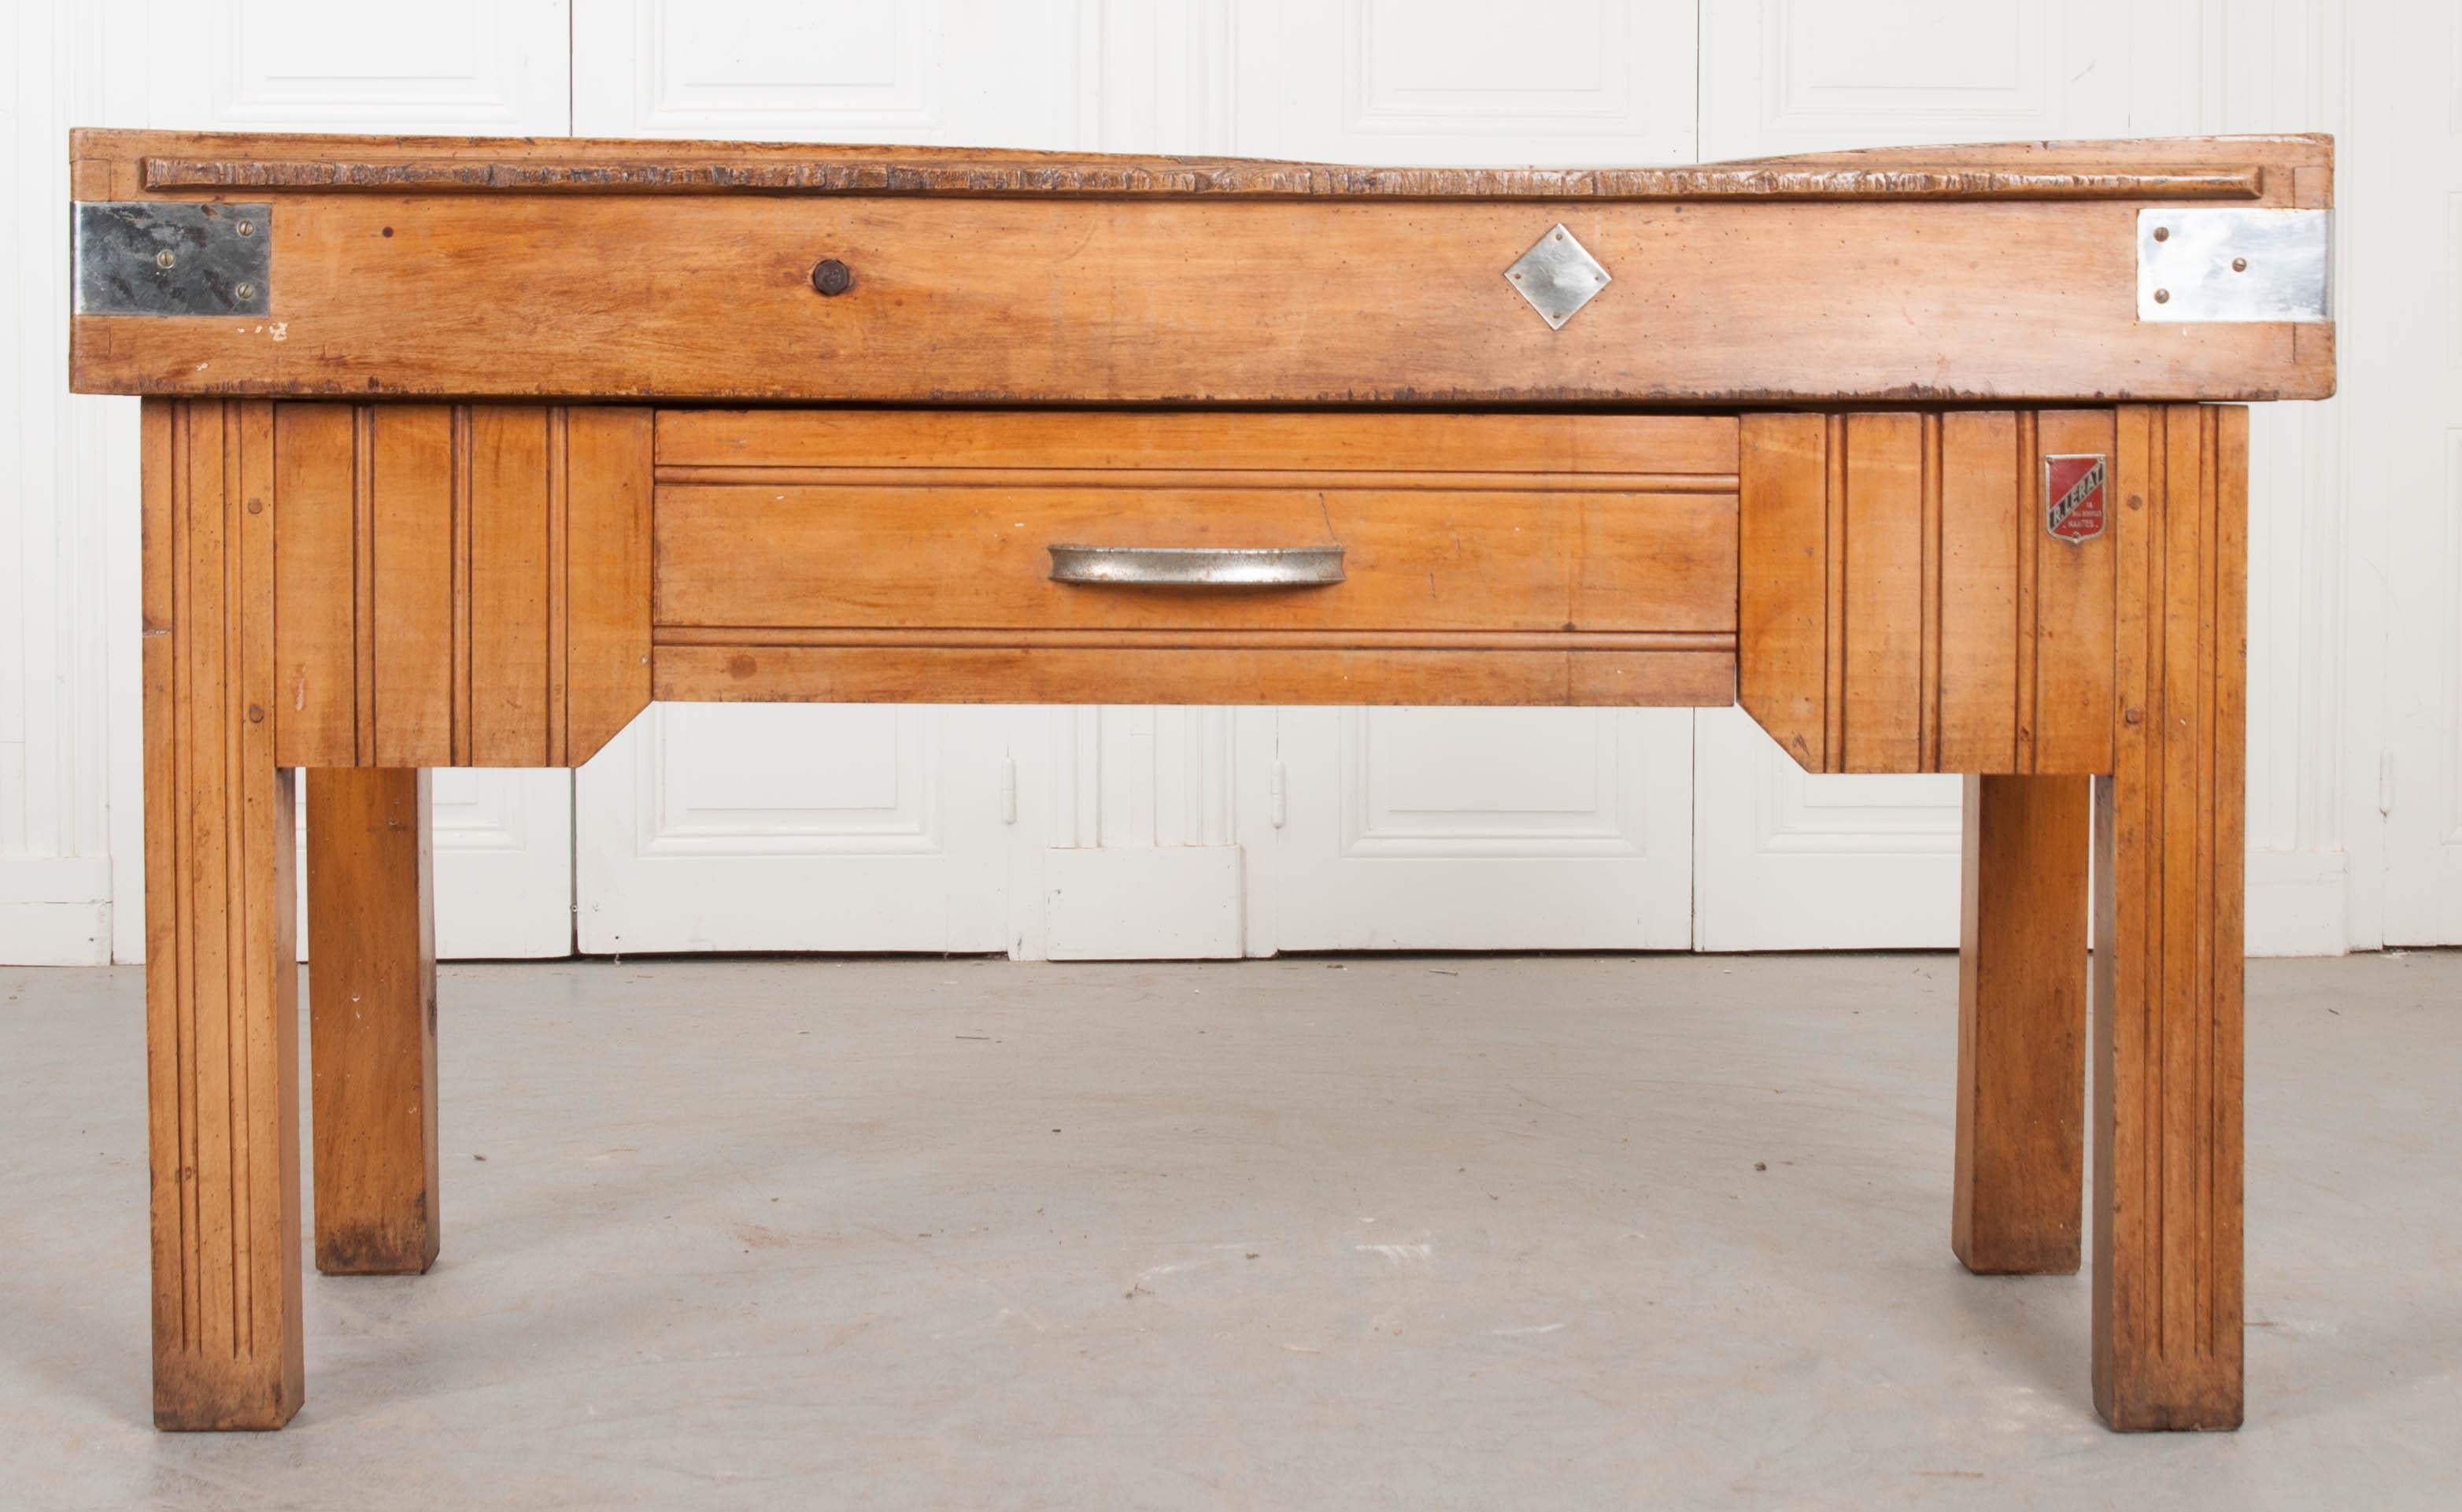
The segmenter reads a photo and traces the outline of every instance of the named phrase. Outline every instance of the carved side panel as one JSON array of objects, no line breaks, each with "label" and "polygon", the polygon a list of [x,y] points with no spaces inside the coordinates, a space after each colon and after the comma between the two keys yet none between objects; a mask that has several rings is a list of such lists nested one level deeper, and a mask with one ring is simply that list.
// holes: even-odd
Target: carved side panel
[{"label": "carved side panel", "polygon": [[[1740,703],[1805,770],[1819,772],[2094,773],[2111,769],[2117,541],[2136,521],[2109,410],[1753,415],[1744,419],[1741,469]],[[2046,513],[2047,457],[2102,458],[2101,531],[2078,540],[2053,534]]]},{"label": "carved side panel", "polygon": [[272,510],[275,527],[277,744],[284,766],[421,767],[574,766],[591,756],[648,702],[650,417],[645,409],[493,405],[368,405],[276,404]]}]

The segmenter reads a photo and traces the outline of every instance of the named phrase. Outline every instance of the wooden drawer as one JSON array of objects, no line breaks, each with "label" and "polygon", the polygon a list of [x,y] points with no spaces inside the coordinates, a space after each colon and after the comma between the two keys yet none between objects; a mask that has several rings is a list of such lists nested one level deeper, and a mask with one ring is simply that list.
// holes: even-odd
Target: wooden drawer
[{"label": "wooden drawer", "polygon": [[[714,412],[664,411],[658,421],[655,545],[657,622],[661,628],[1090,632],[1523,635],[1661,632],[1732,636],[1737,622],[1736,421],[1729,418]],[[1052,546],[1341,550],[1342,580],[1327,587],[1184,588],[1054,582]]]},{"label": "wooden drawer", "polygon": [[[922,698],[941,701],[1721,703],[1732,701],[1738,602],[1738,422],[1730,417],[1078,412],[677,411],[657,417],[654,529],[656,684],[660,698]],[[1314,586],[1185,587],[1055,581],[1054,547],[1258,551],[1340,548],[1340,580]]]}]

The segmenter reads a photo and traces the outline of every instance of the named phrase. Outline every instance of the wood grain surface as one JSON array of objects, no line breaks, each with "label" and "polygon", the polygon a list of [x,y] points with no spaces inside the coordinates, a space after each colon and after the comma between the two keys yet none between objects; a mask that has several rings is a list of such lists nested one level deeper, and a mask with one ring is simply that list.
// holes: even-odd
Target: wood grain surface
[{"label": "wood grain surface", "polygon": [[1965,778],[1952,1247],[1962,1264],[1976,1274],[2074,1273],[2081,1264],[2084,1177],[2090,777],[1973,775]]},{"label": "wood grain surface", "polygon": [[427,771],[388,768],[312,768],[308,775],[308,891],[315,1264],[328,1274],[414,1274],[425,1271],[440,1253],[441,1226],[437,1112],[436,994],[430,782]]},{"label": "wood grain surface", "polygon": [[[1733,635],[1736,619],[1735,422],[1721,418],[1379,416],[858,414],[706,417],[662,411],[654,539],[659,627],[998,628],[1023,630],[1690,632]],[[1180,590],[1051,582],[1049,546],[1155,548],[1345,548],[1345,581],[1306,589]],[[960,464],[918,466],[929,455]]]},{"label": "wood grain surface", "polygon": [[348,405],[287,402],[274,405],[274,478],[268,501],[279,543],[276,737],[285,765],[395,767],[578,766],[648,702],[651,420],[647,409],[464,405]]},{"label": "wood grain surface", "polygon": [[2117,639],[2118,697],[2123,707],[2112,774],[2096,782],[2093,865],[2097,949],[2093,965],[2094,1140],[2093,1378],[2096,1404],[2115,1429],[2226,1429],[2241,1422],[2243,1354],[2243,1016],[2247,413],[2241,409],[2184,407],[2124,410],[2117,419],[2124,477],[2142,480],[2145,528],[2123,533]]},{"label": "wood grain surface", "polygon": [[[2135,309],[2135,202],[1794,202],[1597,203],[718,197],[679,209],[657,196],[355,196],[271,200],[272,313],[262,318],[82,314],[72,318],[72,379],[79,392],[1014,403],[1485,404],[2025,400],[2082,394],[2161,399],[2319,398],[2332,390],[2330,325],[2139,322]],[[1504,278],[1504,268],[1561,222],[1615,278],[1561,331],[1551,329]],[[853,268],[854,287],[833,299],[814,292],[810,272],[826,256]]]},{"label": "wood grain surface", "polygon": [[[2115,410],[1757,414],[1743,417],[1739,490],[1740,701],[1807,771],[2093,773],[2111,769],[2116,578],[2123,536],[2143,527],[2143,483],[2114,442]],[[2051,538],[2043,522],[2043,457],[2090,452],[2109,458],[2105,532],[2082,543]]]},{"label": "wood grain surface", "polygon": [[[1934,149],[1674,170],[1417,170],[890,149],[79,133],[71,147],[78,195],[248,196],[269,205],[271,313],[262,318],[75,315],[71,378],[78,391],[371,397],[1056,402],[1490,404],[2322,397],[2334,383],[2331,325],[2140,322],[2134,301],[2137,209],[2204,198],[2273,206],[2330,204],[2331,140],[2314,136]],[[1564,330],[1550,330],[1503,277],[1508,264],[1561,221],[1614,277]],[[810,276],[823,257],[852,269],[853,288],[824,298]]]},{"label": "wood grain surface", "polygon": [[141,411],[141,466],[146,993],[155,1423],[164,1429],[271,1429],[288,1422],[304,1399],[298,1117],[293,785],[267,714],[274,700],[274,524],[263,506],[273,487],[274,416],[267,403],[154,401]]},{"label": "wood grain surface", "polygon": [[1403,648],[1142,647],[1042,645],[939,646],[660,645],[655,654],[655,697],[663,700],[728,702],[821,702],[1621,706],[1722,707],[1734,701],[1735,658],[1722,650],[1560,650]]}]

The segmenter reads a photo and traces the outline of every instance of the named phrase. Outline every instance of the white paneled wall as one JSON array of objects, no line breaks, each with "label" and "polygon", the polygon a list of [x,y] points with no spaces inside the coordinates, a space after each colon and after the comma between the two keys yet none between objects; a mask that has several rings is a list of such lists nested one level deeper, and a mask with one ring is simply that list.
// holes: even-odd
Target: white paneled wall
[{"label": "white paneled wall", "polygon": [[[0,158],[0,192],[31,215],[19,232],[0,242],[0,961],[87,963],[110,959],[112,908],[109,686],[115,643],[105,607],[134,551],[134,470],[115,468],[105,436],[113,426],[135,424],[134,401],[75,400],[65,393],[67,254],[65,131],[103,112],[100,18],[66,5],[0,7],[0,64],[15,105]],[[134,635],[123,637],[133,669]]]},{"label": "white paneled wall", "polygon": [[[14,202],[45,219],[0,249],[9,329],[0,446],[0,960],[97,960],[140,949],[133,403],[64,395],[65,130],[73,124],[659,135],[948,142],[1428,162],[1659,162],[1922,140],[2311,129],[2343,131],[2339,229],[2344,399],[2261,410],[2253,434],[2249,813],[2252,948],[2286,952],[2462,938],[2462,30],[2450,0],[1576,0],[1532,12],[1465,0],[882,0],[866,7],[720,0],[426,0],[409,27],[398,0],[31,0],[0,10],[0,55],[16,93],[1,160]],[[983,713],[794,710],[812,739],[788,769],[767,769],[697,711],[659,711],[582,783],[578,832],[562,774],[457,774],[439,779],[441,928],[448,953],[561,950],[573,849],[610,871],[680,926],[666,949],[723,942],[689,913],[716,868],[747,857],[781,911],[825,864],[934,854],[817,931],[808,911],[732,943],[879,949],[897,916],[925,947],[1104,955],[1136,932],[1195,955],[1273,946],[1282,916],[1343,938],[1393,939],[1375,891],[1331,883],[1344,857],[1399,836],[1485,828],[1488,849],[1574,833],[1658,869],[1601,882],[1649,900],[1606,944],[1660,940],[1670,901],[1706,947],[1943,943],[1954,921],[1954,785],[1922,779],[1804,778],[1738,715],[1647,712],[1590,726],[1581,749],[1622,751],[1572,801],[1561,750],[1502,799],[1481,744],[1509,724],[1446,734],[1332,713],[1053,709]],[[1324,856],[1265,855],[1276,812],[1294,834],[1317,792],[1328,800]],[[1380,873],[1400,909],[1423,887],[1484,884],[1439,870]],[[1391,760],[1406,738],[1461,746],[1451,767]],[[1109,872],[1062,852],[1151,852]],[[584,916],[584,942],[635,944]]]}]

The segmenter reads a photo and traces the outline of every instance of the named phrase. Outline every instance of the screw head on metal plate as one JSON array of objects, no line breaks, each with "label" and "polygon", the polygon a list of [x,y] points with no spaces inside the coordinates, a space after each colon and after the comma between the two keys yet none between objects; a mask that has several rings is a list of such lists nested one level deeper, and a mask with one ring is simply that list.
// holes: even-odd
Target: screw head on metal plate
[{"label": "screw head on metal plate", "polygon": [[1611,276],[1561,223],[1554,226],[1503,272],[1508,281],[1552,328],[1560,330],[1611,281]]}]

